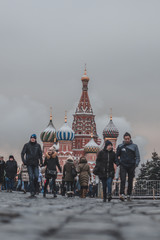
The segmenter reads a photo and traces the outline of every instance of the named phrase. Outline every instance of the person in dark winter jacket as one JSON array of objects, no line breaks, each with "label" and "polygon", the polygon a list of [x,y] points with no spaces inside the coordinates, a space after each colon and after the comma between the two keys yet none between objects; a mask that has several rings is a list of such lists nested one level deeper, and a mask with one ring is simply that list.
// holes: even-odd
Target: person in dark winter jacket
[{"label": "person in dark winter jacket", "polygon": [[38,144],[36,140],[37,138],[35,134],[32,134],[29,142],[25,144],[21,153],[22,163],[23,161],[24,165],[27,165],[28,172],[29,176],[30,188],[31,197],[34,197],[36,193],[36,189],[38,189],[38,185],[39,169],[39,163],[41,167],[42,165],[42,152],[40,144]]},{"label": "person in dark winter jacket", "polygon": [[[97,156],[95,169],[97,169],[97,174],[101,180],[102,181],[103,189],[103,201],[106,202],[106,200],[107,196],[108,195],[108,201],[111,201],[112,197],[112,182],[114,177],[115,171],[114,167],[116,156],[114,150],[113,152],[113,148],[112,141],[111,143],[108,139],[105,143],[105,146],[103,150],[99,152],[98,156]],[[107,192],[108,189],[108,194],[107,195]]]},{"label": "person in dark winter jacket", "polygon": [[56,196],[57,198],[56,191],[56,186],[57,170],[57,166],[60,172],[62,171],[59,162],[57,155],[56,149],[55,147],[51,147],[46,154],[46,157],[44,162],[44,166],[46,166],[45,176],[46,180],[44,187],[44,190],[43,197],[46,197],[47,187],[49,183],[49,180],[52,179],[52,192],[55,198]]},{"label": "person in dark winter jacket", "polygon": [[67,185],[67,193],[68,197],[72,197],[74,194],[73,189],[74,191],[74,180],[75,176],[73,176],[73,168],[76,173],[76,171],[75,167],[72,157],[69,157],[66,162],[63,169],[63,179]]},{"label": "person in dark winter jacket", "polygon": [[121,165],[120,166],[120,177],[121,181],[120,194],[120,200],[123,201],[125,200],[125,190],[126,176],[128,173],[128,181],[127,200],[129,201],[131,200],[131,196],[133,185],[133,181],[135,174],[135,168],[138,167],[140,160],[140,156],[138,146],[132,142],[131,137],[132,136],[128,133],[125,133],[124,135],[124,139],[123,143],[119,145],[117,149],[116,156],[117,166]]},{"label": "person in dark winter jacket", "polygon": [[5,166],[5,162],[2,155],[1,157],[0,155],[0,192],[2,187],[2,186],[4,182],[4,174]]},{"label": "person in dark winter jacket", "polygon": [[17,163],[15,159],[14,160],[14,156],[11,155],[10,154],[9,159],[6,163],[5,167],[6,177],[7,187],[7,191],[12,192],[14,187],[14,181],[17,174]]},{"label": "person in dark winter jacket", "polygon": [[81,188],[81,198],[86,198],[87,191],[89,182],[89,178],[91,178],[91,174],[89,164],[88,166],[87,159],[85,157],[81,157],[77,168],[77,172],[79,173],[79,180]]}]

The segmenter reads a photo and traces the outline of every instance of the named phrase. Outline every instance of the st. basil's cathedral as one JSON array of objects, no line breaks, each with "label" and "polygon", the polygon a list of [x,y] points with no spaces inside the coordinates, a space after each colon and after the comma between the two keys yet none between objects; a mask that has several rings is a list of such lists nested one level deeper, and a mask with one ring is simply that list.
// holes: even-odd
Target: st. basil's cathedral
[{"label": "st. basil's cathedral", "polygon": [[[84,74],[81,79],[82,83],[82,92],[80,100],[75,112],[73,116],[72,128],[70,128],[67,122],[67,114],[65,114],[65,120],[63,125],[60,129],[56,131],[52,118],[52,111],[50,115],[50,120],[48,125],[46,129],[41,133],[40,137],[43,143],[43,152],[44,156],[48,149],[54,145],[56,147],[60,164],[63,167],[67,159],[71,156],[75,161],[79,160],[81,156],[85,156],[90,166],[92,172],[95,165],[96,158],[99,151],[104,147],[104,142],[109,139],[113,144],[113,149],[116,150],[116,145],[119,134],[118,130],[114,124],[112,118],[112,113],[109,122],[103,131],[103,140],[98,137],[96,126],[95,117],[89,98],[88,91],[88,84],[90,79],[87,75],[86,66],[85,68]],[[58,179],[61,180],[62,174],[58,173]]]}]

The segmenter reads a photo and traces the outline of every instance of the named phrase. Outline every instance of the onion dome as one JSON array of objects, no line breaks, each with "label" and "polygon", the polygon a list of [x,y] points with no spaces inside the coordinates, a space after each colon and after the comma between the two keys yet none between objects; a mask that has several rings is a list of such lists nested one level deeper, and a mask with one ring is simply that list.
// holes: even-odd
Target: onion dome
[{"label": "onion dome", "polygon": [[119,134],[119,132],[117,128],[114,124],[112,120],[112,115],[111,113],[110,120],[109,124],[105,127],[103,131],[103,135],[104,139],[107,138],[118,138]]},{"label": "onion dome", "polygon": [[99,151],[99,147],[97,143],[95,142],[93,137],[93,133],[91,133],[91,139],[84,147],[84,151],[87,153],[97,153]]},{"label": "onion dome", "polygon": [[73,130],[68,126],[67,121],[67,116],[65,113],[65,122],[63,126],[57,131],[57,139],[60,141],[72,141],[74,138],[75,134]]},{"label": "onion dome", "polygon": [[89,81],[89,77],[87,76],[86,63],[85,65],[85,69],[84,74],[81,79],[83,82],[84,80]]},{"label": "onion dome", "polygon": [[54,142],[54,141],[56,137],[56,130],[53,124],[52,119],[52,110],[50,116],[50,121],[46,129],[41,133],[40,137],[43,143],[44,142]]}]

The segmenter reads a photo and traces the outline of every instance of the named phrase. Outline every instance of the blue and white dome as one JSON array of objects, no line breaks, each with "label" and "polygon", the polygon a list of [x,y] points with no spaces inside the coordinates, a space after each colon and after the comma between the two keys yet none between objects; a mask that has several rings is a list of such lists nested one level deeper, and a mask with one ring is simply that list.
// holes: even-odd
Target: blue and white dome
[{"label": "blue and white dome", "polygon": [[63,126],[57,131],[57,137],[58,141],[72,141],[74,138],[75,134],[73,130],[68,126],[67,122],[67,118],[65,115],[65,122]]}]

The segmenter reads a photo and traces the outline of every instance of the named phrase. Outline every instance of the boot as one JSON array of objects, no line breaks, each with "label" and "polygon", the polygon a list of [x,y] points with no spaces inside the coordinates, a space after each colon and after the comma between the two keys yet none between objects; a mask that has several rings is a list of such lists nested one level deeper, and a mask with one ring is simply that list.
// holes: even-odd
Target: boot
[{"label": "boot", "polygon": [[80,192],[80,198],[83,198],[83,189],[81,189]]},{"label": "boot", "polygon": [[44,186],[44,189],[43,196],[45,199],[46,195],[47,186]]},{"label": "boot", "polygon": [[54,198],[58,197],[57,196],[55,191],[53,189],[52,193]]},{"label": "boot", "polygon": [[104,193],[103,191],[103,202],[106,202],[106,197],[107,199],[106,195],[105,191]]},{"label": "boot", "polygon": [[84,198],[86,198],[87,193],[87,189],[84,189]]},{"label": "boot", "polygon": [[112,199],[112,195],[110,194],[108,194],[108,201],[109,203]]},{"label": "boot", "polygon": [[81,198],[85,198],[84,191],[86,189],[82,189],[81,192]]},{"label": "boot", "polygon": [[44,199],[46,196],[46,192],[44,190],[43,195]]}]

